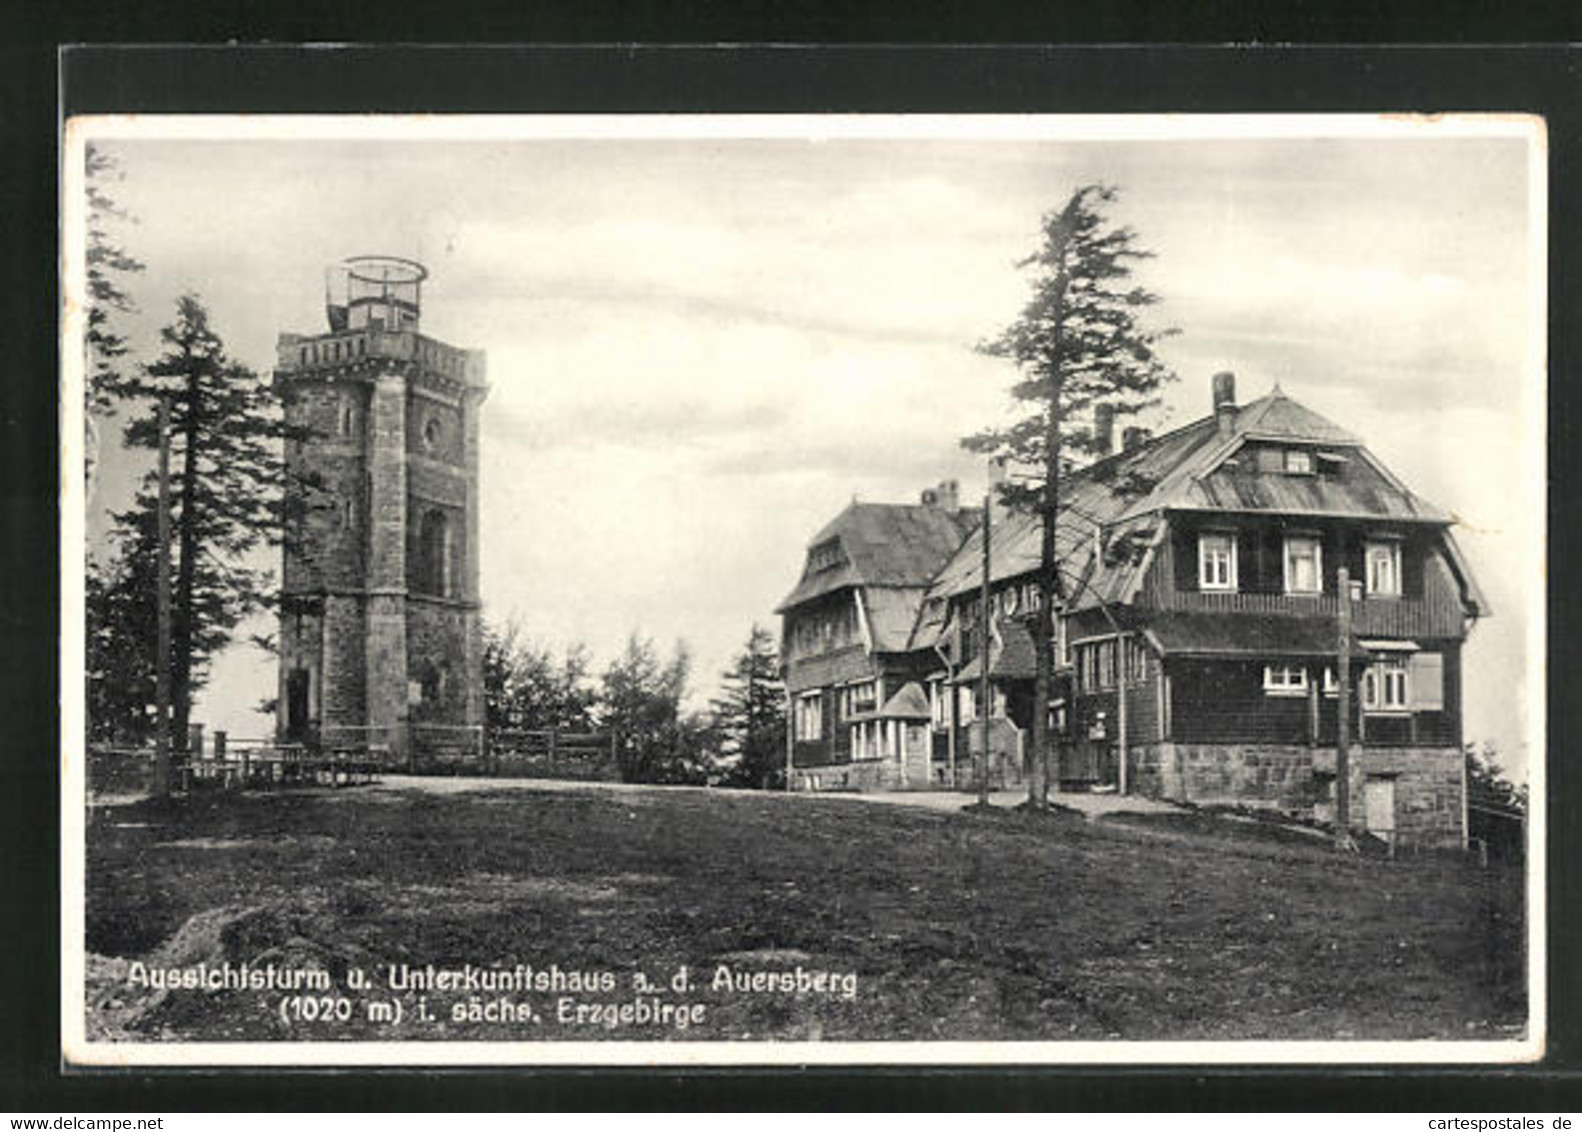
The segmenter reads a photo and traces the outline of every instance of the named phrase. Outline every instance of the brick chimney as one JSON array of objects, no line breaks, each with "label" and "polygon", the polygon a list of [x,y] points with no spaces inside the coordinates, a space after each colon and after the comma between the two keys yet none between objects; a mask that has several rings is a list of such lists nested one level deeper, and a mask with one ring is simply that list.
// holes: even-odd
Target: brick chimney
[{"label": "brick chimney", "polygon": [[1114,451],[1114,406],[1102,403],[1094,407],[1094,436],[1097,456],[1101,457],[1109,455]]},{"label": "brick chimney", "polygon": [[947,511],[953,512],[959,509],[959,482],[953,479],[941,481],[936,490],[936,494],[940,507]]},{"label": "brick chimney", "polygon": [[1008,462],[1006,457],[1002,456],[990,457],[987,466],[987,474],[988,488],[992,492],[1008,480]]},{"label": "brick chimney", "polygon": [[1145,427],[1137,426],[1128,426],[1123,431],[1123,451],[1130,451],[1148,441],[1151,436],[1151,430]]},{"label": "brick chimney", "polygon": [[1237,413],[1235,398],[1235,378],[1233,372],[1224,371],[1214,374],[1212,381],[1213,411],[1215,416],[1218,434],[1223,439],[1228,439],[1234,432]]}]

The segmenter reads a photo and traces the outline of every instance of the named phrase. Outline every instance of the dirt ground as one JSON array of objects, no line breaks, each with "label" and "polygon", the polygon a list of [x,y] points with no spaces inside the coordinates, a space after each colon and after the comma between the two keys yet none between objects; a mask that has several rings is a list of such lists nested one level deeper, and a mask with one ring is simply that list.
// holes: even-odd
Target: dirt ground
[{"label": "dirt ground", "polygon": [[[87,847],[88,1033],[95,1038],[153,1040],[1006,1039],[1487,1039],[1519,1036],[1526,1011],[1521,877],[1446,857],[1391,860],[1338,856],[1322,845],[1295,844],[1227,823],[1025,815],[857,805],[844,800],[691,790],[554,788],[427,790],[391,785],[330,790],[207,796],[94,807]],[[273,985],[160,986],[245,971]],[[328,987],[283,987],[322,976]]]}]

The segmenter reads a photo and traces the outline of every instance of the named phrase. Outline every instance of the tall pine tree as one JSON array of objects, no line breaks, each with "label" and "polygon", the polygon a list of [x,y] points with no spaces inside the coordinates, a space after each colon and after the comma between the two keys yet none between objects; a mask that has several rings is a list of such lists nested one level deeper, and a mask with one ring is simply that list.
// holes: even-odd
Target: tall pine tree
[{"label": "tall pine tree", "polygon": [[[171,404],[172,529],[175,545],[172,605],[171,670],[172,733],[178,743],[185,742],[194,694],[206,679],[210,661],[233,637],[240,623],[272,598],[271,573],[252,564],[255,550],[279,540],[283,492],[282,442],[288,434],[272,390],[251,370],[229,357],[200,300],[190,293],[178,300],[175,320],[160,332],[166,352],[135,374],[114,374],[103,384],[106,392],[126,405],[124,439],[131,448],[158,449],[157,401],[163,397]],[[114,516],[122,555],[151,560],[157,554],[154,533],[157,511],[157,473],[147,474],[130,510]],[[144,647],[152,655],[155,641],[145,637]]]},{"label": "tall pine tree", "polygon": [[713,704],[723,755],[730,761],[726,777],[729,784],[769,790],[784,782],[785,692],[780,676],[773,634],[755,622],[751,628],[746,647],[723,677],[723,695]]},{"label": "tall pine tree", "polygon": [[133,219],[114,201],[110,187],[122,177],[114,158],[102,149],[90,143],[85,153],[85,178],[87,202],[87,227],[85,245],[87,327],[85,333],[85,399],[86,455],[88,482],[92,484],[99,441],[98,418],[112,408],[111,386],[124,377],[122,367],[129,348],[126,337],[117,329],[116,316],[131,313],[137,309],[122,280],[145,269],[118,241],[115,228]]},{"label": "tall pine tree", "polygon": [[1033,766],[1029,781],[1029,802],[1040,809],[1047,804],[1050,747],[1049,720],[1053,690],[1054,615],[1066,595],[1060,578],[1057,522],[1061,507],[1061,469],[1064,450],[1091,455],[1097,452],[1097,432],[1092,424],[1095,408],[1106,404],[1118,415],[1133,414],[1157,403],[1159,386],[1176,376],[1155,353],[1156,344],[1175,330],[1147,330],[1140,319],[1159,297],[1133,283],[1133,266],[1153,254],[1138,247],[1134,231],[1108,223],[1103,211],[1116,200],[1116,189],[1102,184],[1079,187],[1061,207],[1042,217],[1040,246],[1017,266],[1032,272],[1030,295],[1018,318],[978,348],[983,353],[1012,361],[1022,375],[1009,392],[1027,414],[1007,428],[985,431],[962,440],[967,449],[1006,458],[1012,464],[1031,471],[1033,483],[1011,481],[1001,489],[1003,502],[1041,516],[1040,596],[1035,637],[1036,675],[1032,733]]}]

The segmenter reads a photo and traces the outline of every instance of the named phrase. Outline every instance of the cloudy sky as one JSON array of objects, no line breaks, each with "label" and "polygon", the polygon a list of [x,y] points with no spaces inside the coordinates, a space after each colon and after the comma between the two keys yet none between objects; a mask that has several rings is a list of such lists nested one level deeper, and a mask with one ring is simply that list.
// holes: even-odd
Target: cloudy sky
[{"label": "cloudy sky", "polygon": [[[255,121],[193,139],[148,119],[101,126],[126,175],[115,195],[136,218],[123,240],[149,267],[134,283],[141,313],[126,325],[146,358],[181,291],[200,292],[234,355],[267,374],[277,333],[323,331],[323,267],[345,255],[376,252],[418,257],[430,266],[422,319],[426,334],[488,351],[492,391],[483,413],[482,580],[487,615],[557,646],[581,639],[607,659],[631,631],[694,648],[699,696],[796,579],[807,539],[849,500],[904,501],[946,476],[980,493],[983,471],[957,438],[1006,417],[1009,371],[971,348],[1016,315],[1026,288],[1013,263],[1034,246],[1039,217],[1081,184],[1102,179],[1123,190],[1115,212],[1155,253],[1144,280],[1164,297],[1157,319],[1182,331],[1165,349],[1179,376],[1154,427],[1180,425],[1208,411],[1210,373],[1233,369],[1244,401],[1273,385],[1357,433],[1413,488],[1449,510],[1497,616],[1477,626],[1467,653],[1467,734],[1516,753],[1522,741],[1527,649],[1541,630],[1541,583],[1533,558],[1541,533],[1542,353],[1532,334],[1542,247],[1531,240],[1529,144],[1499,123],[1264,122],[1256,138],[1195,118],[1123,124],[1052,120],[577,123],[501,124],[486,139],[460,140],[461,124],[427,121],[425,140],[353,136],[366,125],[320,124],[317,139],[229,138],[242,129],[279,134]],[[224,658],[195,716],[247,736],[268,729],[250,707],[273,689],[272,664],[244,648]],[[128,456],[111,452],[87,517],[90,547],[129,488]]]}]

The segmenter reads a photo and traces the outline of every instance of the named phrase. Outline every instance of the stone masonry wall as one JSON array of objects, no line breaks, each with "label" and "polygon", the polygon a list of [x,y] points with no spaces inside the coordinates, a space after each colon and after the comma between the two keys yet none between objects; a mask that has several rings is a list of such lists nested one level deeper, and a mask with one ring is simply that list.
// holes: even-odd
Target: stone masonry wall
[{"label": "stone masonry wall", "polygon": [[[1333,821],[1334,749],[1291,745],[1249,745],[1160,743],[1141,746],[1129,752],[1129,786],[1135,793],[1174,801],[1263,807]],[[1354,748],[1350,760],[1352,827],[1366,829],[1365,789],[1370,778],[1389,778],[1395,782],[1395,835],[1398,844],[1431,847],[1459,847],[1462,833],[1462,755],[1456,748]]]},{"label": "stone masonry wall", "polygon": [[454,603],[409,596],[407,604],[407,650],[408,678],[421,684],[431,668],[442,674],[437,702],[424,701],[411,707],[411,721],[459,726],[469,722],[467,714],[469,677],[467,640],[468,612]]}]

